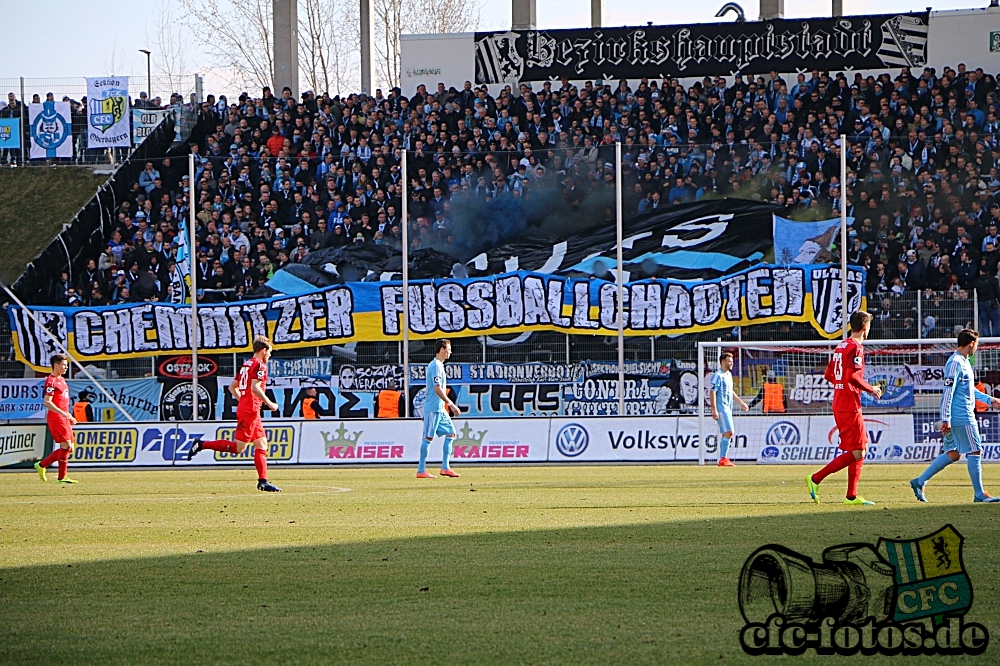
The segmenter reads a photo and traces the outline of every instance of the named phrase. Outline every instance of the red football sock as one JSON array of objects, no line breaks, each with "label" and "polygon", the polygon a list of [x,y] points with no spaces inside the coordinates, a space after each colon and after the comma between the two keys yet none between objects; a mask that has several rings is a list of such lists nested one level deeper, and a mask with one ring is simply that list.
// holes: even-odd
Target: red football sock
[{"label": "red football sock", "polygon": [[62,449],[56,447],[51,453],[40,462],[40,466],[43,468],[47,468],[60,459]]},{"label": "red football sock", "polygon": [[58,479],[61,480],[67,475],[69,450],[65,449],[59,449],[60,455],[58,461]]},{"label": "red football sock", "polygon": [[206,449],[235,454],[237,453],[237,445],[235,442],[227,440],[211,440],[207,441],[203,441],[202,444],[203,448]]},{"label": "red football sock", "polygon": [[846,498],[849,499],[855,499],[857,496],[857,487],[861,475],[864,459],[854,460],[848,467],[848,482]]},{"label": "red football sock", "polygon": [[258,473],[259,480],[267,480],[267,455],[264,449],[259,448],[255,448],[254,453],[254,463]]},{"label": "red football sock", "polygon": [[855,461],[853,452],[847,451],[839,455],[828,463],[824,468],[813,474],[812,478],[813,482],[819,484],[829,475],[845,468]]}]

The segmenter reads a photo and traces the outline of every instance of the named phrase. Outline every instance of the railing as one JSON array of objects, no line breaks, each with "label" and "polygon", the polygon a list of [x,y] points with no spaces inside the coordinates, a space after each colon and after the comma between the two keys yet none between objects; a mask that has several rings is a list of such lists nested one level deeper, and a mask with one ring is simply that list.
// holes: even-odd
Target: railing
[{"label": "railing", "polygon": [[[122,161],[130,149],[126,148],[106,148],[92,149],[87,146],[86,110],[79,106],[87,93],[86,78],[79,77],[42,78],[0,78],[0,94],[14,94],[21,105],[21,149],[0,151],[0,166],[61,166],[116,165]],[[72,158],[50,159],[30,159],[29,114],[28,105],[37,97],[39,101],[44,101],[48,93],[52,93],[54,100],[60,102],[68,97],[72,110]],[[146,92],[150,105],[158,96],[161,102],[156,108],[173,108],[181,136],[188,136],[196,123],[197,109],[193,102],[202,102],[202,85],[200,75],[195,74],[175,77],[160,76],[149,78],[144,75],[130,77],[130,104],[141,107],[139,93]],[[171,104],[174,96],[182,96],[184,103]],[[6,108],[7,101],[0,101],[0,109]]]}]

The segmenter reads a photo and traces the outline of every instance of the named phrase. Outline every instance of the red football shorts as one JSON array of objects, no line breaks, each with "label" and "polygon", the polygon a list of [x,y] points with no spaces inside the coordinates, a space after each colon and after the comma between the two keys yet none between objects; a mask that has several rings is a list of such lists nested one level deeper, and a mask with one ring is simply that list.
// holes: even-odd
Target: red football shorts
[{"label": "red football shorts", "polygon": [[61,444],[67,442],[74,442],[72,426],[68,419],[57,416],[51,416],[47,418],[47,425],[55,444]]},{"label": "red football shorts", "polygon": [[839,449],[846,451],[862,450],[867,445],[867,435],[862,414],[859,410],[858,412],[833,412],[840,438]]},{"label": "red football shorts", "polygon": [[242,442],[253,442],[266,436],[264,430],[259,412],[248,414],[237,412],[237,424],[234,436],[235,441]]}]

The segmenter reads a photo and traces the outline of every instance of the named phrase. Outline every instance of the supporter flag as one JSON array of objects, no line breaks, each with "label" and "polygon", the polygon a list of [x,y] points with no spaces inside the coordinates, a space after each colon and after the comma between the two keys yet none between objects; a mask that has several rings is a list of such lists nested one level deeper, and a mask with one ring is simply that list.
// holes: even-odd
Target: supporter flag
[{"label": "supporter flag", "polygon": [[132,108],[132,121],[133,145],[139,146],[153,131],[160,123],[173,113],[170,109],[148,109]]},{"label": "supporter flag", "polygon": [[128,89],[128,77],[100,77],[98,78],[87,78],[87,109],[88,145],[89,149],[113,147],[131,147]]},{"label": "supporter flag", "polygon": [[0,118],[0,149],[19,149],[21,146],[21,122],[20,118]]},{"label": "supporter flag", "polygon": [[47,101],[40,104],[29,104],[30,150],[30,159],[59,158],[73,158],[72,128],[70,104],[66,102]]},{"label": "supporter flag", "polygon": [[[178,221],[178,233],[176,237],[178,244],[176,259],[176,271],[169,276],[173,291],[170,302],[177,303],[190,303],[190,292],[191,269],[195,267],[196,258],[192,259],[190,255],[188,242],[189,238],[189,220],[186,215]],[[178,278],[182,279],[182,285],[177,285]],[[182,287],[182,293],[178,293],[178,287]]]},{"label": "supporter flag", "polygon": [[34,318],[25,310],[10,311],[16,330],[14,337],[19,358],[23,358],[28,363],[39,368],[49,367],[52,355],[62,352],[67,340],[67,318],[64,312],[49,310],[36,310]]}]

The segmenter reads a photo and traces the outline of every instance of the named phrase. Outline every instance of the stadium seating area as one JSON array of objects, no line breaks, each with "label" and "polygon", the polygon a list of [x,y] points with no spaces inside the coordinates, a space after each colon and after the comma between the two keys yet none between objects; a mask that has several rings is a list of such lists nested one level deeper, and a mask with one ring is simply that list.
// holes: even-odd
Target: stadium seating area
[{"label": "stadium seating area", "polygon": [[709,197],[753,198],[786,206],[788,218],[815,219],[839,215],[838,135],[849,136],[850,214],[854,218],[848,260],[867,267],[871,309],[893,333],[926,325],[898,303],[922,291],[931,309],[978,297],[984,333],[1000,334],[997,269],[1000,258],[1000,98],[995,75],[959,67],[863,77],[814,71],[788,81],[779,76],[707,78],[686,88],[675,79],[577,86],[565,81],[508,88],[492,97],[485,86],[427,92],[423,85],[409,99],[395,90],[370,96],[273,95],[206,98],[190,136],[198,165],[194,184],[188,181],[186,161],[150,161],[117,211],[117,226],[101,255],[93,257],[72,284],[68,279],[52,287],[52,304],[93,304],[180,299],[180,276],[175,267],[177,221],[188,214],[185,197],[192,186],[197,204],[200,285],[208,288],[204,300],[241,298],[256,293],[274,272],[319,250],[359,244],[401,245],[400,156],[409,149],[411,249],[434,247],[457,250],[470,243],[467,212],[487,201],[503,216],[531,218],[532,202],[584,212],[595,222],[612,217],[606,196],[614,185],[614,141],[623,141],[624,215]]}]

